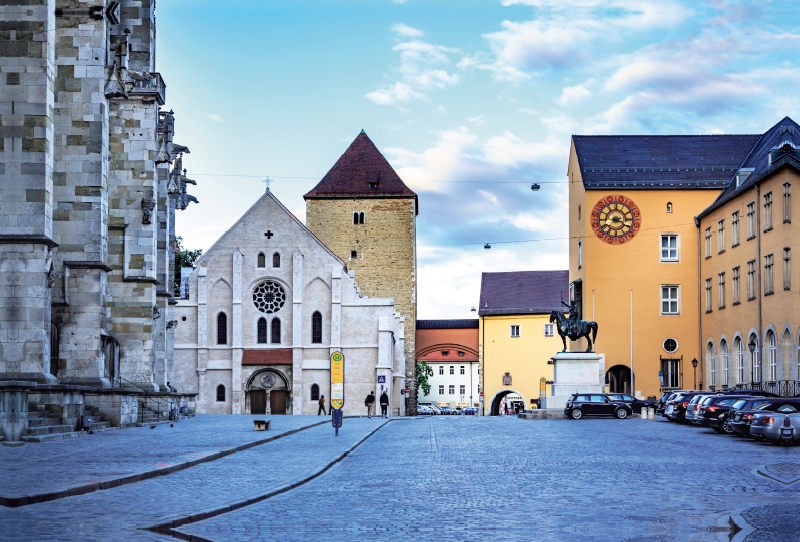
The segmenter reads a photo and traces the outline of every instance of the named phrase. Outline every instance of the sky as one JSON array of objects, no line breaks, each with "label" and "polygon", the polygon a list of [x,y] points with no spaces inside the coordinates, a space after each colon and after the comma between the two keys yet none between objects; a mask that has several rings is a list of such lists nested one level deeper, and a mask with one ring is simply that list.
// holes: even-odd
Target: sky
[{"label": "sky", "polygon": [[418,319],[475,318],[482,272],[567,269],[567,171],[571,134],[675,134],[762,133],[787,115],[800,121],[799,13],[790,1],[570,0],[241,0],[160,0],[157,5],[157,68],[167,83],[167,108],[176,111],[176,142],[191,148],[183,163],[198,185],[189,189],[201,202],[178,213],[176,229],[187,248],[207,250],[263,193],[268,175],[272,192],[300,219],[305,220],[304,194],[322,178],[363,128],[408,186],[420,195],[417,228],[418,276]]}]

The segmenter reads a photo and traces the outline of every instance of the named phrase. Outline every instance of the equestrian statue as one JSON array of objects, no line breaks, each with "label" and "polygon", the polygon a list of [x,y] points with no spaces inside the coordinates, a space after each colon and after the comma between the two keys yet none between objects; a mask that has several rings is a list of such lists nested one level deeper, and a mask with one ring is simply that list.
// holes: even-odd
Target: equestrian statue
[{"label": "equestrian statue", "polygon": [[578,308],[577,303],[573,302],[568,304],[562,300],[561,302],[564,306],[569,308],[569,317],[565,317],[562,311],[558,310],[552,310],[550,317],[550,323],[557,322],[557,327],[558,333],[562,340],[564,348],[561,352],[567,352],[566,337],[570,337],[570,340],[575,341],[582,337],[586,337],[588,344],[587,352],[592,352],[598,328],[598,324],[593,321],[585,321],[579,319]]}]

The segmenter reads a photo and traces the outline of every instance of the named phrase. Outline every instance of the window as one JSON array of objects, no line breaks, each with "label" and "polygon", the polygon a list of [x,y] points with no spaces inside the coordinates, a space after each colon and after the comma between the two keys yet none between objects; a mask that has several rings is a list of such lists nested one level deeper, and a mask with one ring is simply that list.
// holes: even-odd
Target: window
[{"label": "window", "polygon": [[777,342],[775,334],[771,330],[767,332],[767,345],[769,349],[768,356],[769,354],[769,381],[777,381]]},{"label": "window", "polygon": [[774,258],[773,254],[769,254],[764,257],[764,294],[767,295],[774,293],[774,277],[773,273],[774,267]]},{"label": "window", "polygon": [[275,268],[280,268],[281,266],[281,258],[280,254],[276,252],[276,253],[273,254],[272,259],[272,267]]},{"label": "window", "polygon": [[518,325],[511,325],[510,328],[510,336],[513,337],[519,337],[520,335],[520,326]]},{"label": "window", "polygon": [[664,380],[663,385],[667,388],[675,389],[680,388],[680,377],[679,366],[680,360],[674,359],[662,359],[662,371]]},{"label": "window", "polygon": [[773,227],[772,202],[773,198],[771,191],[763,195],[763,224],[765,232],[771,230]]},{"label": "window", "polygon": [[440,365],[439,368],[439,375],[444,375],[444,366]]},{"label": "window", "polygon": [[792,185],[788,182],[783,184],[783,223],[791,223],[791,217],[792,213],[791,206],[791,191]]},{"label": "window", "polygon": [[544,324],[544,336],[547,337],[553,337],[554,335],[554,324],[553,324],[547,323],[549,324]]},{"label": "window", "polygon": [[267,344],[267,319],[262,317],[258,319],[257,326],[257,344]]},{"label": "window", "polygon": [[351,252],[350,259],[356,259],[357,257],[357,251],[353,250]]},{"label": "window", "polygon": [[353,213],[353,224],[364,224],[365,222],[365,216],[364,212],[359,212],[357,211]]},{"label": "window", "polygon": [[755,267],[756,263],[755,260],[752,260],[747,263],[747,282],[748,300],[753,300],[756,296],[756,272]]},{"label": "window", "polygon": [[281,344],[281,320],[278,318],[273,318],[271,322],[271,344]]},{"label": "window", "polygon": [[711,231],[711,227],[707,227],[705,231],[705,257],[710,259],[711,255],[711,237],[712,233]]},{"label": "window", "polygon": [[725,237],[725,220],[723,219],[718,221],[717,240],[718,238],[718,253],[721,253],[725,251],[725,244],[726,246]]},{"label": "window", "polygon": [[757,383],[761,381],[761,369],[758,343],[758,339],[753,335],[751,335],[748,344],[751,342],[755,342],[756,346],[755,350],[751,353],[751,365],[752,369],[751,378],[751,382]]},{"label": "window", "polygon": [[679,261],[678,254],[678,235],[661,235],[661,253],[660,258],[662,262],[675,262]]},{"label": "window", "polygon": [[666,212],[668,213],[672,213],[673,211],[673,206],[672,202],[667,202],[666,207]]},{"label": "window", "polygon": [[711,305],[712,301],[712,279],[708,277],[705,281],[705,309],[707,313],[712,311]]},{"label": "window", "polygon": [[224,312],[220,312],[217,316],[217,345],[223,345],[227,344],[227,316]]},{"label": "window", "polygon": [[320,397],[320,390],[319,385],[315,384],[312,384],[311,389],[310,400],[313,401],[318,401]]},{"label": "window", "polygon": [[725,283],[726,281],[725,272],[718,274],[718,309],[724,309],[726,305],[726,300]]},{"label": "window", "polygon": [[225,402],[226,400],[226,390],[224,385],[221,384],[217,386],[216,391],[216,401],[219,402]]},{"label": "window", "polygon": [[448,387],[448,391],[449,395],[455,395],[455,385],[449,385]]},{"label": "window", "polygon": [[461,375],[465,375],[465,366],[461,365],[463,366],[460,366],[460,373]]},{"label": "window", "polygon": [[716,358],[714,354],[713,345],[708,343],[706,351],[706,362],[709,369],[709,386],[713,389],[716,385]]},{"label": "window", "polygon": [[464,394],[465,396],[465,385],[460,385],[459,388],[459,394],[463,396]]},{"label": "window", "polygon": [[312,343],[318,344],[322,344],[322,315],[316,310],[312,315]]},{"label": "window", "polygon": [[731,229],[732,247],[738,246],[740,242],[739,231],[739,211],[737,211],[732,214],[731,219]]},{"label": "window", "polygon": [[732,301],[733,305],[738,305],[740,302],[740,267],[739,266],[732,268]]},{"label": "window", "polygon": [[735,340],[735,345],[737,360],[737,384],[741,384],[745,383],[744,354],[742,339],[738,336]]},{"label": "window", "polygon": [[783,260],[784,264],[783,269],[783,284],[784,290],[791,290],[791,250],[788,246],[783,249]]},{"label": "window", "polygon": [[447,357],[449,354],[449,350],[443,350],[442,349],[441,354],[443,357]]},{"label": "window", "polygon": [[755,238],[755,202],[746,205],[746,218],[747,236],[748,240]]},{"label": "window", "polygon": [[662,300],[661,314],[666,315],[672,315],[679,314],[679,286],[661,286],[661,302]]},{"label": "window", "polygon": [[462,351],[458,351],[458,356],[460,357],[464,357],[465,355],[466,354]]},{"label": "window", "polygon": [[358,212],[354,212],[353,215],[353,224],[356,225],[359,223],[359,216]]},{"label": "window", "polygon": [[577,248],[577,261],[578,269],[581,269],[582,265],[582,241],[578,241]]},{"label": "window", "polygon": [[453,366],[449,366],[449,373],[450,375],[454,375],[455,373],[455,367]]},{"label": "window", "polygon": [[440,395],[444,395],[445,391],[445,386],[443,385],[439,385],[439,393]]},{"label": "window", "polygon": [[263,268],[266,266],[265,261],[265,254],[263,253],[259,253],[257,257],[257,267],[259,268]]},{"label": "window", "polygon": [[580,221],[581,217],[581,205],[578,205],[577,209],[578,213],[578,218]]},{"label": "window", "polygon": [[722,370],[723,368],[722,383],[723,387],[726,388],[729,386],[729,357],[727,341],[723,340],[720,345],[720,351],[722,355]]},{"label": "window", "polygon": [[678,347],[677,341],[673,338],[668,338],[664,340],[663,346],[664,350],[669,353],[673,353],[677,351]]}]

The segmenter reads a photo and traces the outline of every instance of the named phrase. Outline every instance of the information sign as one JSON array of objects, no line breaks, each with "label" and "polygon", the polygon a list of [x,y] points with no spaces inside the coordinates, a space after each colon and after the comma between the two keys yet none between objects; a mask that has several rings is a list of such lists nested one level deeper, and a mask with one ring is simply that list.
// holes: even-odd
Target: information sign
[{"label": "information sign", "polygon": [[343,408],[344,402],[344,365],[345,361],[344,356],[341,352],[337,351],[331,354],[331,400],[330,402],[331,408],[338,409]]}]

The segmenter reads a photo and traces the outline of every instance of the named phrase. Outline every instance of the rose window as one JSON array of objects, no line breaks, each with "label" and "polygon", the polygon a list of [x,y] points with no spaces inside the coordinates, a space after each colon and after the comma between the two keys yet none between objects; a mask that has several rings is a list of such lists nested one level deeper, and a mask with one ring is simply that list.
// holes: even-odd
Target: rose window
[{"label": "rose window", "polygon": [[272,314],[279,311],[284,306],[286,299],[286,295],[284,290],[280,284],[270,281],[264,281],[255,287],[252,298],[255,306],[260,312],[267,314]]}]

